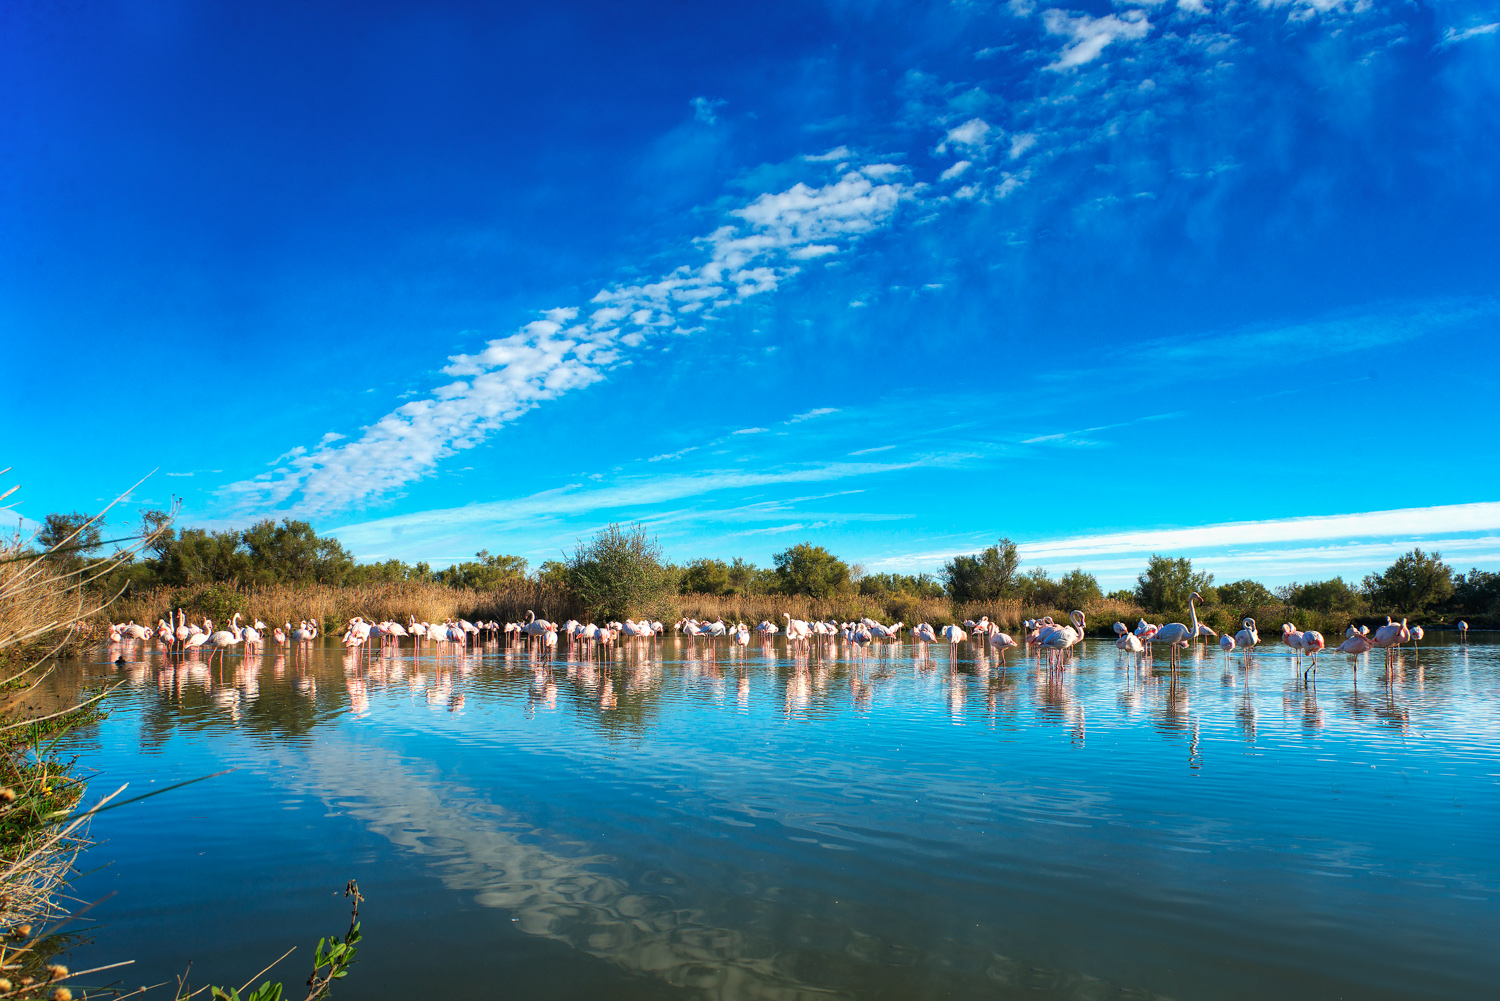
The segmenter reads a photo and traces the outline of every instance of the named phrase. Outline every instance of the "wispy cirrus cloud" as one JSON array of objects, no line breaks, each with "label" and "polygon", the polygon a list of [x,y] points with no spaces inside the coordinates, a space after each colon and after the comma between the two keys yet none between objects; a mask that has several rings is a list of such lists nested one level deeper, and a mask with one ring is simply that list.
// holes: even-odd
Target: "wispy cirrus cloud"
[{"label": "wispy cirrus cloud", "polygon": [[616,518],[638,519],[658,505],[729,491],[740,491],[784,484],[829,482],[923,468],[945,467],[963,458],[934,453],[902,462],[834,462],[797,464],[768,469],[709,469],[669,476],[627,477],[595,487],[579,482],[524,497],[388,517],[348,525],[334,530],[339,538],[362,554],[384,549],[394,537],[442,536],[453,531],[476,532],[523,523],[530,519],[600,513]]},{"label": "wispy cirrus cloud", "polygon": [[[1191,557],[1198,567],[1220,575],[1231,573],[1308,577],[1313,574],[1343,572],[1379,564],[1416,545],[1440,548],[1450,557],[1494,560],[1500,552],[1500,501],[1464,504],[1140,530],[1064,537],[1018,543],[1019,552],[1026,563],[1059,569],[1080,566],[1109,582],[1132,579],[1152,554]],[[956,555],[971,553],[990,543],[978,540],[973,545],[886,556],[865,561],[873,569],[932,569]]]},{"label": "wispy cirrus cloud", "polygon": [[[1099,16],[1051,8],[1036,17],[1032,4],[1012,3],[1012,9],[1044,49],[1063,41],[1053,61],[1032,72],[1035,99],[1007,104],[968,87],[956,104],[952,89],[933,83],[930,96],[909,100],[913,151],[934,150],[954,162],[936,165],[935,174],[964,184],[947,194],[930,189],[901,163],[861,158],[847,145],[794,159],[805,168],[828,171],[821,183],[800,182],[717,211],[718,225],[677,252],[693,259],[648,281],[610,283],[585,303],[548,310],[507,337],[492,339],[477,351],[452,355],[441,371],[451,380],[395,408],[348,438],[331,432],[313,447],[299,446],[280,455],[271,471],[223,487],[219,499],[239,515],[272,511],[307,517],[327,516],[394,496],[435,471],[443,460],[483,442],[500,428],[557,397],[596,385],[654,339],[700,333],[736,306],[779,289],[812,262],[840,256],[867,236],[891,226],[904,202],[929,212],[1004,201],[1035,182],[1061,148],[1076,152],[1115,141],[1121,122],[1163,120],[1167,106],[1154,98],[1156,76],[1198,81],[1220,61],[1216,49],[1158,31],[1140,8]],[[1134,57],[1117,82],[1105,75],[1109,52],[1128,43]],[[704,122],[718,105],[705,99],[693,107]],[[1239,22],[1225,15],[1219,32],[1232,40]],[[1307,11],[1333,10],[1339,6],[1315,0]],[[849,305],[863,308],[869,299],[856,298]]]},{"label": "wispy cirrus cloud", "polygon": [[656,336],[693,334],[726,309],[773,290],[799,271],[794,252],[813,246],[829,254],[886,225],[912,189],[901,166],[878,162],[851,169],[819,187],[800,182],[783,191],[763,194],[727,213],[725,223],[696,241],[703,262],[680,266],[652,283],[608,285],[583,306],[551,309],[510,336],[492,340],[479,352],[452,356],[442,371],[457,380],[435,388],[427,398],[404,403],[350,439],[324,437],[315,448],[297,447],[281,455],[275,470],[223,487],[219,496],[235,510],[250,512],[271,509],[301,516],[325,516],[398,493],[406,486],[431,474],[442,460],[483,442],[491,433],[547,401],[602,381],[623,359],[623,352]]},{"label": "wispy cirrus cloud", "polygon": [[1478,37],[1495,34],[1500,31],[1500,22],[1492,22],[1464,28],[1449,27],[1445,32],[1437,47],[1444,48]]}]

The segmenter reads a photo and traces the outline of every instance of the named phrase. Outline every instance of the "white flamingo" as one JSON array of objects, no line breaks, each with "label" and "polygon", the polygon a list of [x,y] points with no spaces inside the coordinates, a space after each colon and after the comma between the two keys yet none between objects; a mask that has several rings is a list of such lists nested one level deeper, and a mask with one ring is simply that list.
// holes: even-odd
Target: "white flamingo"
[{"label": "white flamingo", "polygon": [[1179,646],[1186,646],[1192,637],[1197,636],[1200,624],[1196,613],[1195,602],[1204,598],[1195,590],[1189,597],[1190,608],[1191,628],[1181,623],[1170,623],[1159,628],[1155,633],[1153,639],[1169,643],[1169,659],[1173,669],[1180,665]]},{"label": "white flamingo", "polygon": [[1244,650],[1252,648],[1258,644],[1259,638],[1255,620],[1248,617],[1242,620],[1242,629],[1235,634],[1234,639],[1237,646]]}]

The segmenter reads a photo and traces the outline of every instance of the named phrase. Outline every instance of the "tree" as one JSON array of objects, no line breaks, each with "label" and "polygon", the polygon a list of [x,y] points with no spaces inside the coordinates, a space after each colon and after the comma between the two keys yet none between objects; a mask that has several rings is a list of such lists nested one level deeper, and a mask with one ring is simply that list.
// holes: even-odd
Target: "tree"
[{"label": "tree", "polygon": [[538,584],[551,587],[566,588],[569,582],[569,568],[567,562],[555,560],[549,560],[543,562],[536,571],[534,579]]},{"label": "tree", "polygon": [[997,544],[971,556],[957,556],[946,563],[939,572],[950,598],[960,602],[987,601],[1012,596],[1020,592],[1018,547],[1007,538],[1001,538]]},{"label": "tree", "polygon": [[1290,604],[1300,608],[1326,612],[1341,611],[1350,611],[1358,607],[1361,596],[1339,576],[1326,581],[1309,583],[1295,587],[1290,596]]},{"label": "tree", "polygon": [[680,580],[679,591],[684,594],[722,595],[731,592],[730,566],[720,559],[701,558],[689,562],[683,569]]},{"label": "tree", "polygon": [[1132,604],[1137,600],[1134,591],[1127,589],[1119,589],[1109,593],[1105,596],[1107,600],[1123,603]]},{"label": "tree", "polygon": [[1449,597],[1454,589],[1452,568],[1442,561],[1440,552],[1425,554],[1419,548],[1415,548],[1397,559],[1384,573],[1367,575],[1363,583],[1363,590],[1373,608],[1388,608],[1404,616],[1416,615]]},{"label": "tree", "polygon": [[794,595],[799,594],[822,599],[852,591],[848,565],[824,549],[804,542],[774,555],[776,589],[780,594]]},{"label": "tree", "polygon": [[761,572],[758,568],[748,561],[742,558],[735,558],[728,568],[728,577],[731,590],[735,593],[742,594],[751,593]]},{"label": "tree", "polygon": [[589,612],[601,621],[659,612],[676,583],[676,576],[663,564],[660,543],[639,524],[623,532],[618,524],[611,524],[586,544],[580,543],[568,561],[568,584]]},{"label": "tree", "polygon": [[436,579],[448,587],[490,591],[525,581],[528,562],[525,558],[512,555],[492,555],[486,550],[481,550],[475,554],[476,560],[452,565],[446,570],[436,573]]},{"label": "tree", "polygon": [[1057,607],[1064,610],[1083,609],[1102,598],[1102,591],[1094,575],[1084,572],[1080,567],[1062,576],[1058,583],[1059,589]]},{"label": "tree", "polygon": [[1153,554],[1145,571],[1137,577],[1136,601],[1148,611],[1157,612],[1178,611],[1187,607],[1191,593],[1197,591],[1207,600],[1217,596],[1211,594],[1212,574],[1193,571],[1190,559],[1167,557]]},{"label": "tree", "polygon": [[304,585],[314,583],[341,585],[355,565],[354,558],[335,537],[319,537],[309,522],[285,518],[279,525],[269,519],[255,523],[242,533],[241,540],[247,552],[247,570],[242,579],[244,583]]},{"label": "tree", "polygon": [[1456,612],[1472,615],[1493,615],[1500,611],[1500,573],[1486,572],[1472,567],[1469,573],[1455,576],[1451,604]]},{"label": "tree", "polygon": [[859,582],[858,593],[867,596],[903,595],[920,598],[930,598],[941,597],[943,593],[943,586],[928,574],[904,575],[890,574],[867,574]]},{"label": "tree", "polygon": [[83,568],[102,546],[102,526],[92,515],[75,511],[70,513],[50,513],[45,516],[43,526],[37,534],[37,541],[47,552],[48,560],[57,567],[59,572],[68,573]]},{"label": "tree", "polygon": [[1248,609],[1276,603],[1276,597],[1259,581],[1244,579],[1216,587],[1219,603],[1241,609]]}]

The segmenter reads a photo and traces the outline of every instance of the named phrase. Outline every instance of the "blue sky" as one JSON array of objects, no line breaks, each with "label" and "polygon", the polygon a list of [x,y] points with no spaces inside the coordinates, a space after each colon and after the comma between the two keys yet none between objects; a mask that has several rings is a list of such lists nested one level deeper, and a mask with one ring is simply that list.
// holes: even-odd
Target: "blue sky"
[{"label": "blue sky", "polygon": [[1129,580],[1152,551],[1192,556],[1222,579],[1303,580],[1376,568],[1413,543],[1440,548],[1459,566],[1500,567],[1500,476],[1490,459],[1500,378],[1491,362],[1500,328],[1500,3],[1170,2],[1060,5],[1004,3],[512,5],[108,3],[0,11],[0,316],[13,382],[1,405],[19,516],[96,506],[159,466],[125,511],[182,496],[186,523],[241,524],[260,517],[307,517],[365,558],[458,560],[481,548],[550,559],[610,521],[645,521],[673,557],[744,555],[758,562],[805,538],[877,570],[920,571],[1007,534],[1033,564],[1094,569],[1106,584]]}]

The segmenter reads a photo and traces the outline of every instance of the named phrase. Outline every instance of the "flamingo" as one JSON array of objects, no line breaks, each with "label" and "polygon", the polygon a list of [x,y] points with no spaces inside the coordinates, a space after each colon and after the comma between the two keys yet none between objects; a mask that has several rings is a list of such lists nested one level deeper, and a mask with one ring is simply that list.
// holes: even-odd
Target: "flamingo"
[{"label": "flamingo", "polygon": [[1227,632],[1220,637],[1220,646],[1226,658],[1232,653],[1236,645],[1236,639]]},{"label": "flamingo", "polygon": [[[228,648],[241,642],[239,634],[231,629],[214,631],[209,634],[205,644],[210,647],[210,661],[215,653],[221,654]],[[230,626],[238,619],[239,615],[235,613]]]},{"label": "flamingo", "polygon": [[1460,634],[1461,642],[1466,643],[1467,641],[1467,633],[1469,630],[1469,624],[1463,620],[1457,622],[1456,626]]},{"label": "flamingo", "polygon": [[1235,634],[1234,638],[1236,645],[1243,649],[1252,648],[1258,644],[1259,640],[1256,624],[1253,618],[1246,617],[1242,621],[1242,629]]},{"label": "flamingo", "polygon": [[1180,664],[1179,645],[1186,646],[1190,639],[1198,634],[1200,624],[1196,614],[1195,602],[1204,598],[1194,590],[1189,599],[1192,625],[1191,630],[1183,623],[1170,623],[1161,627],[1155,633],[1153,639],[1169,643],[1171,665],[1174,669]]},{"label": "flamingo", "polygon": [[964,629],[955,624],[950,624],[942,628],[941,633],[945,640],[952,645],[968,640],[968,636]]},{"label": "flamingo", "polygon": [[1375,648],[1375,643],[1366,635],[1356,631],[1353,636],[1349,636],[1336,648],[1336,651],[1355,655],[1364,654]]},{"label": "flamingo", "polygon": [[1075,610],[1070,613],[1070,625],[1056,626],[1043,630],[1039,639],[1040,645],[1049,649],[1049,664],[1054,660],[1059,667],[1070,648],[1082,640],[1086,623],[1086,617],[1082,611]]},{"label": "flamingo", "polygon": [[914,640],[921,642],[934,643],[938,640],[935,630],[929,623],[923,622],[913,627],[912,633]]},{"label": "flamingo", "polygon": [[1135,655],[1138,657],[1144,653],[1144,642],[1130,630],[1126,629],[1118,634],[1116,645],[1119,650]]},{"label": "flamingo", "polygon": [[1386,650],[1388,672],[1390,668],[1391,650],[1410,639],[1410,631],[1404,618],[1399,624],[1391,622],[1388,616],[1388,624],[1375,630],[1372,637],[1375,646]]},{"label": "flamingo", "polygon": [[1016,641],[1008,634],[999,630],[998,626],[991,623],[987,634],[989,643],[992,648],[998,647],[1001,666],[1006,666],[1005,651],[1018,645]]},{"label": "flamingo", "polygon": [[291,625],[288,622],[285,627],[281,626],[275,627],[272,632],[273,637],[279,646],[286,646],[288,639],[288,633]]},{"label": "flamingo", "polygon": [[[1317,656],[1326,646],[1325,640],[1321,633],[1315,630],[1307,630],[1302,633],[1304,649],[1312,654],[1313,659],[1310,671],[1315,675],[1317,664]],[[1304,671],[1305,679],[1308,673]]]},{"label": "flamingo", "polygon": [[1299,662],[1304,648],[1303,633],[1297,629],[1293,623],[1284,623],[1282,629],[1282,642],[1294,651],[1294,655]]},{"label": "flamingo", "polygon": [[789,641],[805,641],[811,636],[811,629],[806,621],[792,618],[789,613],[783,613],[783,618],[787,619],[785,630]]}]

